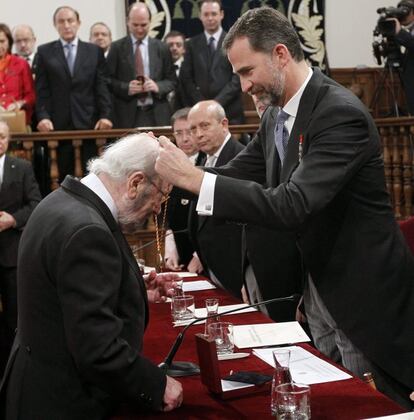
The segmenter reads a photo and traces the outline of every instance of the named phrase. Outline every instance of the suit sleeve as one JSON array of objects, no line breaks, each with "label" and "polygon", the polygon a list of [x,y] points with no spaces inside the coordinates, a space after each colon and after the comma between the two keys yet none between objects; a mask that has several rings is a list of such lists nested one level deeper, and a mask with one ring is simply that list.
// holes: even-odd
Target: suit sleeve
[{"label": "suit sleeve", "polygon": [[133,99],[133,96],[128,95],[129,85],[129,81],[125,81],[117,79],[116,76],[119,72],[119,68],[121,60],[119,54],[120,56],[120,50],[119,45],[113,45],[110,49],[108,54],[107,61],[107,65],[109,77],[109,85],[110,89],[114,95],[122,99],[127,100]]},{"label": "suit sleeve", "polygon": [[[327,206],[362,166],[372,154],[372,147],[379,149],[379,145],[370,141],[366,117],[363,112],[351,106],[337,105],[330,108],[325,114],[313,122],[313,127],[305,138],[304,142],[310,141],[308,150],[289,180],[275,188],[264,188],[256,182],[237,180],[219,175],[216,181],[213,216],[230,218],[263,225],[271,228],[283,230],[295,230],[304,224],[311,217]],[[234,169],[242,170],[243,164],[249,165],[250,156],[245,156],[241,153],[242,162],[232,161]],[[380,156],[378,151],[378,162],[372,163],[380,165]],[[364,182],[362,173],[360,181]]]},{"label": "suit sleeve", "polygon": [[399,32],[395,37],[396,40],[408,50],[410,54],[414,54],[414,36],[406,30],[403,29],[399,31]]},{"label": "suit sleeve", "polygon": [[193,53],[193,44],[190,40],[187,44],[184,59],[180,71],[180,81],[183,87],[184,92],[190,103],[187,105],[192,105],[200,101],[205,99],[201,93],[199,88],[195,82],[194,72]]},{"label": "suit sleeve", "polygon": [[23,204],[17,211],[12,214],[16,221],[16,229],[22,228],[26,223],[34,209],[41,200],[41,196],[30,162],[21,162],[23,172],[22,183],[22,200]]},{"label": "suit sleeve", "polygon": [[241,89],[240,80],[238,75],[233,73],[231,78],[223,87],[218,95],[214,99],[218,102],[223,106],[225,106],[235,99],[241,93]]},{"label": "suit sleeve", "polygon": [[175,71],[172,60],[171,54],[167,46],[163,44],[159,45],[162,62],[162,70],[163,74],[162,79],[156,81],[159,91],[156,96],[161,99],[165,97],[168,93],[172,91],[176,88],[178,83]]},{"label": "suit sleeve", "polygon": [[95,82],[95,92],[97,103],[99,119],[104,118],[111,120],[113,119],[112,112],[112,103],[108,83],[109,83],[108,76],[108,70],[106,61],[102,50],[100,48],[98,51],[98,60],[96,77]]},{"label": "suit sleeve", "polygon": [[116,312],[123,272],[122,259],[119,248],[111,233],[99,225],[87,225],[74,233],[64,245],[62,257],[58,262],[57,290],[62,309],[66,338],[73,360],[84,380],[91,383],[122,400],[138,401],[140,397],[154,409],[161,409],[167,379],[160,369],[130,346],[121,336],[123,321]]},{"label": "suit sleeve", "polygon": [[36,102],[36,110],[37,120],[40,121],[43,119],[51,119],[50,110],[50,102],[51,94],[50,89],[49,82],[43,56],[43,50],[38,50],[37,57],[35,73]]}]

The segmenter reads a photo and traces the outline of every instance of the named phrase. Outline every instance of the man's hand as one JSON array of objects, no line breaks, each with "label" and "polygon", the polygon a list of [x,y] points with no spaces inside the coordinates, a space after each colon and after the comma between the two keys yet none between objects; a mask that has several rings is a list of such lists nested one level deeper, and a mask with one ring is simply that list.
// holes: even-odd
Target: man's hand
[{"label": "man's hand", "polygon": [[17,110],[21,109],[25,102],[23,101],[25,100],[18,100],[20,101],[15,101],[9,104],[7,108],[7,111],[17,111]]},{"label": "man's hand", "polygon": [[98,120],[94,128],[96,130],[100,130],[111,129],[113,126],[112,122],[108,119],[104,118],[102,118]]},{"label": "man's hand", "polygon": [[159,156],[156,162],[155,169],[161,177],[169,183],[197,194],[199,193],[204,174],[203,171],[194,166],[182,150],[176,147],[169,139],[164,136],[159,136],[159,142],[161,147]]},{"label": "man's hand", "polygon": [[38,131],[42,132],[46,132],[53,131],[54,129],[54,127],[52,121],[49,119],[43,119],[38,123],[37,127]]},{"label": "man's hand", "polygon": [[141,81],[135,80],[133,80],[129,82],[128,93],[129,96],[138,95],[136,94],[144,93],[143,87],[143,83]]},{"label": "man's hand", "polygon": [[410,395],[410,398],[413,402],[414,400],[414,393],[413,391]]},{"label": "man's hand", "polygon": [[175,253],[171,253],[167,256],[164,257],[165,264],[165,268],[172,271],[180,271],[184,268],[183,264],[179,264],[179,259],[178,254],[176,251]]},{"label": "man's hand", "polygon": [[149,78],[150,77],[145,77],[145,81],[143,85],[143,90],[146,92],[152,92],[157,93],[159,92],[159,88],[156,82]]},{"label": "man's hand", "polygon": [[247,292],[245,287],[243,284],[243,287],[241,289],[241,294],[243,303],[248,304],[250,304]]},{"label": "man's hand", "polygon": [[143,277],[146,285],[148,301],[152,303],[161,302],[165,301],[167,297],[171,297],[174,292],[174,282],[180,279],[178,275],[174,273],[165,273],[157,274],[154,270],[147,275]]},{"label": "man's hand", "polygon": [[4,211],[1,211],[0,214],[0,232],[1,232],[8,229],[13,228],[16,226],[16,221],[14,217],[10,214]]},{"label": "man's hand", "polygon": [[200,274],[203,270],[203,267],[201,262],[197,255],[193,255],[193,256],[188,265],[187,268],[189,272],[196,273]]},{"label": "man's hand", "polygon": [[181,383],[172,378],[167,375],[167,381],[163,401],[164,405],[163,410],[165,413],[181,406],[183,399],[183,391]]}]

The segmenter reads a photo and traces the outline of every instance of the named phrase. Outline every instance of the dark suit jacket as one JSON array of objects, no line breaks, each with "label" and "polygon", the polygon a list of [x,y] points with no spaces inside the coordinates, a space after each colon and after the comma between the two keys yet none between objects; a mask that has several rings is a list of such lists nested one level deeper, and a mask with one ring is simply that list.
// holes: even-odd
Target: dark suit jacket
[{"label": "dark suit jacket", "polygon": [[205,34],[202,33],[192,38],[187,42],[185,56],[180,73],[180,79],[185,90],[187,100],[189,101],[188,106],[192,106],[201,100],[214,99],[222,105],[231,124],[239,124],[244,122],[244,118],[241,95],[241,90],[239,77],[233,71],[231,65],[221,48],[226,32],[223,31],[216,49],[211,65],[209,63],[209,52]]},{"label": "dark suit jacket", "polygon": [[128,245],[107,206],[88,188],[73,178],[67,177],[60,188],[46,197],[33,213],[22,236],[19,257],[18,285],[19,305],[18,333],[7,367],[2,392],[7,388],[6,419],[22,418],[27,419],[106,419],[116,403],[120,401],[142,403],[153,408],[161,409],[166,379],[160,369],[141,355],[144,330],[149,320],[145,284]]},{"label": "dark suit jacket", "polygon": [[[178,189],[174,189],[174,193],[170,197],[168,204],[167,215],[169,228],[173,230],[174,232],[188,229],[189,212],[191,207],[191,200],[184,195],[179,193],[184,191]],[[177,249],[181,264],[187,265],[192,258],[195,250],[194,246],[191,242],[189,232],[174,233],[174,237]],[[205,162],[206,155],[202,152],[199,152],[195,164],[197,166],[201,165],[201,162]]]},{"label": "dark suit jacket", "polygon": [[[128,95],[128,91],[129,81],[136,79],[136,74],[134,61],[133,46],[130,36],[125,37],[112,43],[107,59],[109,71],[111,89],[114,95],[115,124],[117,128],[130,128],[134,127],[136,108],[137,110],[137,95],[132,96]],[[173,67],[171,54],[167,45],[157,39],[152,38],[148,38],[149,59],[150,71],[150,78],[156,82],[159,88],[159,92],[152,95],[154,102],[154,115],[157,125],[170,125],[171,109],[166,97],[168,93],[174,89],[177,83],[175,71]]]},{"label": "dark suit jacket", "polygon": [[[189,221],[189,228],[191,237],[196,251],[208,276],[208,269],[211,269],[226,290],[236,296],[240,296],[240,291],[243,284],[242,268],[241,239],[242,228],[241,224],[230,223],[228,220],[215,217],[198,216],[196,210],[196,202],[193,202]],[[215,167],[226,164],[244,148],[239,142],[231,138],[226,144],[222,150],[216,162]],[[205,163],[201,161],[201,166]]]},{"label": "dark suit jacket", "polygon": [[97,121],[102,118],[112,119],[112,106],[110,94],[107,83],[107,72],[105,59],[102,50],[96,45],[79,41],[77,51],[73,77],[71,77],[61,42],[58,40],[38,47],[35,70],[35,81],[37,98],[36,107],[36,113],[38,121],[47,118],[53,122],[55,130],[82,129],[93,129]]},{"label": "dark suit jacket", "polygon": [[[360,101],[349,91],[323,75],[317,68],[302,95],[296,119],[290,137],[286,159],[281,171],[273,140],[268,138],[263,130],[272,114],[266,114],[257,138],[230,164],[229,173],[240,180],[218,175],[215,189],[214,216],[258,223],[271,228],[295,232],[305,263],[321,297],[338,325],[358,348],[374,363],[410,389],[414,389],[414,344],[412,322],[414,318],[414,260],[395,221],[385,184],[380,141],[374,121]],[[277,188],[266,190],[260,185],[280,174],[281,183]],[[298,163],[300,134],[304,136],[302,161]],[[246,178],[256,182],[241,181]]]},{"label": "dark suit jacket", "polygon": [[3,181],[0,190],[0,211],[5,211],[12,215],[16,221],[16,227],[0,232],[0,266],[7,267],[16,267],[18,246],[21,233],[29,217],[36,206],[40,202],[41,197],[37,183],[34,176],[32,167],[29,161],[5,155]]},{"label": "dark suit jacket", "polygon": [[402,76],[407,102],[409,113],[414,116],[414,53],[414,35],[403,29],[395,37],[397,41],[406,48],[406,50],[403,59],[403,72]]}]

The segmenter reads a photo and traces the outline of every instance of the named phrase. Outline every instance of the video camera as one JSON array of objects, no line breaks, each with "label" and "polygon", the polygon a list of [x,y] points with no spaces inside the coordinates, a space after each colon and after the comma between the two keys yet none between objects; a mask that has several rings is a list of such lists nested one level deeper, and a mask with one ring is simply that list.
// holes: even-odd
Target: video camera
[{"label": "video camera", "polygon": [[399,3],[397,7],[385,7],[377,9],[377,13],[380,15],[373,33],[374,37],[373,48],[374,57],[376,58],[378,65],[382,65],[382,58],[384,58],[394,67],[400,67],[402,55],[401,53],[400,46],[395,42],[394,37],[396,29],[395,21],[388,19],[395,18],[401,22],[407,17],[412,9],[414,9],[414,0],[404,0]]}]

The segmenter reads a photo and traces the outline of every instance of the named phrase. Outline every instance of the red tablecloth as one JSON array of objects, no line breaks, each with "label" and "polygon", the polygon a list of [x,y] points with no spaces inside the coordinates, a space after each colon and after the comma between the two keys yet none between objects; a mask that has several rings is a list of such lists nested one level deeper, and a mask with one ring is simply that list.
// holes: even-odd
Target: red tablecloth
[{"label": "red tablecloth", "polygon": [[[376,391],[357,378],[322,384],[311,385],[311,417],[315,420],[345,420],[360,419],[395,414],[405,412],[402,408],[380,393]],[[271,418],[270,411],[270,393],[257,394],[224,401],[212,396],[201,382],[199,376],[177,378],[182,383],[184,391],[184,402],[180,408],[169,413],[153,413],[145,415],[121,414],[116,416],[117,420],[124,420],[138,418],[188,419],[230,419],[251,418],[260,419]],[[150,321],[144,340],[144,354],[158,364],[165,358],[180,329],[172,327],[170,304],[150,304]],[[272,368],[260,359],[252,355],[249,358],[219,362],[222,377],[231,371],[248,370],[272,374]],[[204,332],[204,325],[191,327],[187,332],[181,347],[176,356],[174,361],[190,361],[198,363],[194,333]],[[239,303],[236,299],[219,289],[190,293],[195,296],[196,307],[203,307],[205,299],[209,297],[220,297],[220,305]],[[236,325],[256,323],[273,322],[258,311],[236,315],[230,315],[222,317]],[[322,357],[318,352],[309,345],[305,344],[306,349]]]}]

